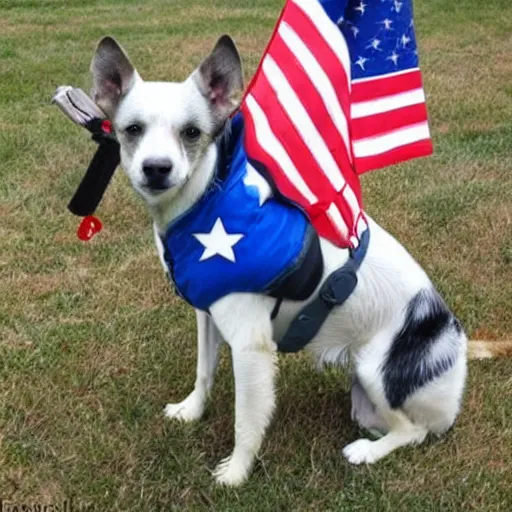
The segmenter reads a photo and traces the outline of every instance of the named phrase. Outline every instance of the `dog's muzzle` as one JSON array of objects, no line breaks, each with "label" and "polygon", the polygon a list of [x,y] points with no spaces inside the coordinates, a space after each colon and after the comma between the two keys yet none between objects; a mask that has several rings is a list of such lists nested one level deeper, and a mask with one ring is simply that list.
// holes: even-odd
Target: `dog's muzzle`
[{"label": "dog's muzzle", "polygon": [[145,177],[146,178],[145,187],[151,190],[160,191],[165,190],[171,187],[171,184],[169,178],[172,171],[172,162],[168,159],[148,159],[143,162],[142,170]]}]

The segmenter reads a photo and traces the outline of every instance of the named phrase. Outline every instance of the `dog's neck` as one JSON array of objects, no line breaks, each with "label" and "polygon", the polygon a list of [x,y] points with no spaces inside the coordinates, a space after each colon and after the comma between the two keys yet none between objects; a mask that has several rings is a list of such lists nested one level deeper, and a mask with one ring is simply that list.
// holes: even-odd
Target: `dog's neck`
[{"label": "dog's neck", "polygon": [[167,200],[157,204],[148,204],[149,210],[153,218],[157,232],[161,235],[165,233],[169,224],[183,214],[195,204],[205,192],[212,180],[216,169],[218,152],[216,144],[211,144],[201,159],[197,167],[185,184],[176,191],[176,193]]}]

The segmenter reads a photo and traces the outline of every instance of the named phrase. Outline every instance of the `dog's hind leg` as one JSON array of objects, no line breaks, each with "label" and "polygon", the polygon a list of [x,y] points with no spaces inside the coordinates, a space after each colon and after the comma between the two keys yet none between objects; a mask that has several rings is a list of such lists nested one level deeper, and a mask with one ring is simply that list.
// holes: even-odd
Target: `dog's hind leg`
[{"label": "dog's hind leg", "polygon": [[376,407],[370,400],[356,375],[354,374],[351,390],[351,419],[359,424],[360,427],[380,437],[388,431],[388,426]]},{"label": "dog's hind leg", "polygon": [[413,424],[401,410],[394,410],[388,409],[382,416],[389,425],[389,432],[380,439],[374,441],[367,439],[360,439],[346,446],[343,450],[343,454],[352,464],[373,463],[387,455],[397,448],[411,444],[419,444],[424,440],[428,432],[426,428],[420,425]]},{"label": "dog's hind leg", "polygon": [[356,355],[356,373],[364,390],[388,426],[389,433],[377,441],[361,439],[344,448],[343,453],[354,464],[375,462],[400,446],[422,443],[429,431],[440,433],[446,431],[453,423],[459,408],[465,377],[465,362],[466,338],[459,323],[433,288],[429,287],[419,291],[408,303],[400,324],[384,329]]},{"label": "dog's hind leg", "polygon": [[[410,444],[419,444],[424,440],[428,432],[427,428],[422,425],[414,424],[401,409],[392,409],[388,403],[381,385],[381,379],[377,378],[378,370],[375,366],[378,360],[369,357],[363,364],[359,363],[357,367],[357,379],[356,396],[359,401],[358,405],[363,407],[364,411],[360,408],[358,413],[365,423],[364,428],[375,427],[373,423],[377,423],[380,430],[388,433],[379,439],[374,441],[367,439],[360,439],[346,446],[343,450],[343,454],[352,464],[373,463],[387,455],[397,448]],[[370,407],[370,414],[365,416],[364,412]]]},{"label": "dog's hind leg", "polygon": [[166,417],[186,421],[191,421],[199,419],[202,416],[207,398],[212,387],[214,375],[217,364],[217,358],[218,348],[220,341],[220,335],[211,318],[204,312],[196,310],[197,330],[197,360],[196,379],[194,389],[185,400],[179,403],[170,403],[166,405],[164,412]]}]

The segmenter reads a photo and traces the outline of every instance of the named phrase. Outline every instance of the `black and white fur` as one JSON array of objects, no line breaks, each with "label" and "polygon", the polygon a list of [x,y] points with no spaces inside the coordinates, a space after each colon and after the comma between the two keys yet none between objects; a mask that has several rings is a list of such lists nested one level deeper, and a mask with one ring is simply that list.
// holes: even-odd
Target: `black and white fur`
[{"label": "black and white fur", "polygon": [[[352,417],[367,429],[377,428],[385,433],[379,440],[359,439],[345,446],[342,453],[353,464],[375,462],[400,446],[422,442],[429,431],[440,435],[452,426],[459,410],[466,376],[466,337],[458,322],[438,294],[424,271],[400,244],[370,218],[371,239],[367,255],[359,270],[357,288],[343,306],[335,308],[317,336],[306,348],[320,364],[353,364]],[[182,83],[144,82],[119,46],[111,37],[101,40],[92,63],[95,99],[111,118],[121,145],[122,165],[136,190],[146,202],[154,220],[155,235],[163,233],[169,222],[187,210],[200,198],[213,175],[217,158],[215,136],[228,116],[237,106],[236,96],[242,91],[242,70],[239,56],[231,39],[223,35],[209,57]],[[285,301],[275,322],[269,319],[276,300],[265,295],[236,293],[227,296],[212,304],[210,316],[197,310],[198,349],[197,374],[194,390],[183,402],[166,405],[165,416],[185,421],[197,420],[203,413],[214,375],[220,336],[230,345],[235,379],[235,442],[233,452],[216,467],[215,476],[219,483],[238,486],[247,478],[275,408],[276,344],[304,303]],[[347,261],[348,253],[322,238],[321,244],[325,265],[324,278]],[[158,252],[163,255],[159,237],[155,236]]]}]

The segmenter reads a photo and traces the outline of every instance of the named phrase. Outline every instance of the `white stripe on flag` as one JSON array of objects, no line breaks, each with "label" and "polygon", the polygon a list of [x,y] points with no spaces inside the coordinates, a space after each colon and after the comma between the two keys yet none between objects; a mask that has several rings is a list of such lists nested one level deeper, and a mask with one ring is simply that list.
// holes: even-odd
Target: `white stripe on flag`
[{"label": "white stripe on flag", "polygon": [[395,130],[384,135],[363,139],[357,140],[353,142],[354,154],[356,158],[360,158],[378,155],[409,144],[430,138],[428,122],[418,123],[418,124]]},{"label": "white stripe on flag", "polygon": [[350,209],[352,213],[353,221],[354,223],[359,216],[360,210],[359,204],[357,198],[351,188],[347,185],[343,190],[342,194]]},{"label": "white stripe on flag", "polygon": [[263,61],[262,69],[276,95],[277,99],[284,109],[320,168],[327,177],[336,191],[340,191],[346,183],[339,168],[331,153],[326,145],[324,140],[316,128],[308,113],[282,71],[270,55],[266,55]]},{"label": "white stripe on flag", "polygon": [[342,64],[347,77],[349,92],[351,89],[351,67],[350,56],[347,44],[342,33],[336,25],[328,16],[319,2],[315,0],[292,0],[306,15],[315,26],[319,34],[336,55]]},{"label": "white stripe on flag", "polygon": [[394,77],[402,75],[413,72],[417,72],[420,70],[419,67],[412,68],[396,72],[389,73],[377,76],[373,76],[362,78],[352,80],[352,84],[364,83],[365,82],[378,80],[388,78]]},{"label": "white stripe on flag", "polygon": [[352,161],[351,149],[349,139],[349,132],[347,119],[340,105],[334,88],[329,78],[314,56],[306,45],[298,35],[286,22],[281,22],[278,32],[287,46],[294,55],[303,68],[322,99],[326,109],[343,140],[349,160]]},{"label": "white stripe on flag", "polygon": [[291,184],[305,197],[310,204],[318,203],[318,199],[310,189],[293,163],[285,149],[275,135],[264,112],[253,96],[249,94],[245,100],[255,125],[255,132],[256,138],[261,148],[272,158],[276,161],[286,175]]},{"label": "white stripe on flag", "polygon": [[326,211],[326,213],[331,223],[335,228],[341,235],[345,241],[348,237],[348,228],[336,204],[331,203],[329,207]]},{"label": "white stripe on flag", "polygon": [[356,119],[386,112],[413,105],[424,103],[426,99],[425,94],[423,89],[419,88],[411,91],[388,96],[366,102],[353,103],[351,107],[351,113],[352,119]]}]

